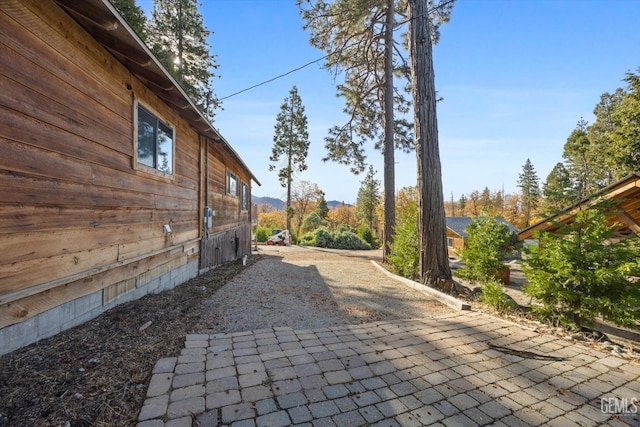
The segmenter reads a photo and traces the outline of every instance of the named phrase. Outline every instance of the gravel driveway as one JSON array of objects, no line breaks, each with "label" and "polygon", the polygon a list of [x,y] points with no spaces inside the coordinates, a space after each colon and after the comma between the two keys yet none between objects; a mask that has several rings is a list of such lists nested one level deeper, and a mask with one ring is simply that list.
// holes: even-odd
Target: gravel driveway
[{"label": "gravel driveway", "polygon": [[209,308],[207,317],[203,322],[205,329],[199,332],[207,333],[247,331],[277,326],[287,326],[296,329],[306,329],[346,324],[356,324],[381,320],[425,318],[454,311],[422,293],[386,276],[372,264],[371,260],[381,262],[382,250],[366,251],[349,251],[295,246],[291,247],[261,246],[258,251],[262,258],[214,294],[205,304]]}]

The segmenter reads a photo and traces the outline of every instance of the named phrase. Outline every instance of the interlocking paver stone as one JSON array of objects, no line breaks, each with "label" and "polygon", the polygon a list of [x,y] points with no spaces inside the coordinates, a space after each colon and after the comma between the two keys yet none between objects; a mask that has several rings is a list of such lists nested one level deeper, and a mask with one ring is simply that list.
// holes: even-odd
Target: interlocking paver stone
[{"label": "interlocking paver stone", "polygon": [[309,404],[309,409],[315,418],[319,418],[328,417],[336,414],[340,412],[340,411],[336,404],[331,400],[328,400],[320,402]]},{"label": "interlocking paver stone", "polygon": [[185,399],[170,403],[167,410],[167,416],[169,419],[182,417],[191,415],[192,414],[198,414],[204,412],[205,408],[205,397],[192,397]]},{"label": "interlocking paver stone", "polygon": [[168,393],[170,389],[174,374],[170,373],[160,373],[152,376],[149,386],[147,390],[147,397],[153,397]]},{"label": "interlocking paver stone", "polygon": [[[640,369],[621,358],[549,335],[542,335],[478,313],[453,314],[436,318],[405,321],[384,321],[354,326],[339,326],[298,331],[284,327],[224,334],[189,334],[180,356],[161,359],[156,363],[138,419],[138,427],[177,427],[190,425],[192,415],[205,425],[225,424],[233,427],[306,425],[310,426],[377,425],[388,427],[422,425],[553,425],[582,424],[633,425],[638,423],[638,416],[616,418],[600,409],[600,398],[640,398]],[[560,362],[516,356],[487,346],[488,344],[565,358]]]},{"label": "interlocking paver stone", "polygon": [[274,412],[261,416],[256,419],[256,425],[259,427],[282,427],[289,426],[291,423],[288,413],[285,411],[277,411],[279,412]]},{"label": "interlocking paver stone", "polygon": [[309,410],[306,406],[298,406],[288,409],[288,413],[290,417],[292,422],[296,424],[305,423],[303,422],[311,421],[313,418]]},{"label": "interlocking paver stone", "polygon": [[297,392],[292,393],[279,396],[276,399],[279,405],[283,409],[287,409],[292,408],[298,406],[304,405],[308,402],[306,397],[303,393]]},{"label": "interlocking paver stone", "polygon": [[236,421],[252,418],[255,418],[255,411],[253,407],[248,403],[243,403],[241,404],[231,405],[223,407],[221,411],[222,417],[222,421],[225,423],[232,423]]}]

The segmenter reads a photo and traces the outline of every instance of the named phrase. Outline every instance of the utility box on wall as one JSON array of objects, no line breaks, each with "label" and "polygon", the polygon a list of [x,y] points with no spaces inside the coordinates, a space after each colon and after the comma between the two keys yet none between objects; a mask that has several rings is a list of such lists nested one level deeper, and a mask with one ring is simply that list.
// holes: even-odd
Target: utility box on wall
[{"label": "utility box on wall", "polygon": [[206,228],[211,228],[213,225],[213,218],[215,215],[215,211],[209,207],[205,207],[204,210],[204,221]]}]

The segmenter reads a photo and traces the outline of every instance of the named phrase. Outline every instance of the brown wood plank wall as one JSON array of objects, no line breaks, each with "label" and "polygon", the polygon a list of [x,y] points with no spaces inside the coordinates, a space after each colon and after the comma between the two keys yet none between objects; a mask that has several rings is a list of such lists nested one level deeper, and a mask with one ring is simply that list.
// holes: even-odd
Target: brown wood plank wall
[{"label": "brown wood plank wall", "polygon": [[[251,253],[251,229],[250,224],[243,224],[233,229],[212,234],[202,240],[201,257],[201,268],[210,268],[239,259]],[[236,238],[237,240],[237,248],[236,245]]]},{"label": "brown wood plank wall", "polygon": [[[200,138],[178,114],[167,107],[52,2],[5,0],[0,11],[0,180],[0,304],[0,326],[12,323],[9,319],[25,318],[56,305],[150,271],[165,263],[187,263],[186,249],[199,251],[200,223]],[[132,116],[134,95],[176,129],[174,176],[170,179],[135,169],[133,163],[133,133]],[[165,236],[162,226],[169,222],[174,232]],[[65,276],[73,281],[64,284]],[[17,299],[32,296],[29,301]]]}]

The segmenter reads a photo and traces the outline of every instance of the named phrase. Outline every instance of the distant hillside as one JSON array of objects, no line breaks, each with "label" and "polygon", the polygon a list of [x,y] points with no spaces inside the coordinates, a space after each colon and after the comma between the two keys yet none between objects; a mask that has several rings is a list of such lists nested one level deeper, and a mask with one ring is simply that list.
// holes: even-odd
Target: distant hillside
[{"label": "distant hillside", "polygon": [[[271,205],[274,209],[279,210],[284,210],[286,206],[286,202],[282,200],[276,198],[268,197],[259,197],[252,194],[252,203],[257,205],[266,204]],[[335,209],[337,206],[342,204],[342,202],[333,200],[331,201],[327,201],[327,206],[331,209]],[[351,206],[350,204],[346,204],[347,206]]]},{"label": "distant hillside", "polygon": [[287,204],[283,201],[279,199],[270,197],[259,197],[252,195],[252,203],[259,205],[263,204],[267,204],[272,206],[274,209],[279,210],[284,210],[286,205]]},{"label": "distant hillside", "polygon": [[[337,206],[342,205],[342,202],[337,201],[333,200],[334,201],[327,201],[327,206],[331,209],[335,209]],[[345,204],[346,206],[350,207],[353,205],[349,204]]]}]

